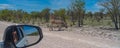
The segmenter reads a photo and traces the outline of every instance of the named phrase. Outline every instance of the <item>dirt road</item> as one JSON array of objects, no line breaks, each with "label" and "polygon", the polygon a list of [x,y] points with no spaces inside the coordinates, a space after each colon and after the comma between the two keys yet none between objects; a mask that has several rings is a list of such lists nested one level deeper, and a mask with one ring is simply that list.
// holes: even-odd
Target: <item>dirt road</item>
[{"label": "dirt road", "polygon": [[[76,33],[76,31],[49,31],[47,28],[41,27],[42,28],[44,37],[42,41],[36,45],[29,47],[30,48],[120,48],[120,41],[117,41],[113,39],[114,40],[107,39],[103,38],[105,39],[99,37],[89,36],[88,36],[85,34]],[[1,22],[0,23],[0,32],[1,30],[0,35],[0,40],[1,38],[2,37],[4,28],[8,26],[5,25],[10,25],[13,23]]]},{"label": "dirt road", "polygon": [[36,48],[34,47],[41,48],[120,48],[120,41],[117,41],[105,39],[94,37],[86,36],[74,33],[75,32],[61,31],[60,32],[52,31],[53,32],[47,31],[49,30],[45,28],[41,28],[43,29],[44,37],[42,41],[38,44],[30,48]]}]

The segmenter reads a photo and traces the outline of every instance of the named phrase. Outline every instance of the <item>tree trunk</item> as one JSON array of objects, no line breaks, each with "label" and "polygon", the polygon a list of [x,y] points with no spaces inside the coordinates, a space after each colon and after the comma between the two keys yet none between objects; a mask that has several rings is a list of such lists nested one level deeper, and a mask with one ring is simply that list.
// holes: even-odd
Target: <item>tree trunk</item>
[{"label": "tree trunk", "polygon": [[73,12],[71,16],[72,25],[75,25],[74,17],[73,16]]},{"label": "tree trunk", "polygon": [[82,14],[81,19],[81,25],[83,25],[84,14]]},{"label": "tree trunk", "polygon": [[117,22],[113,23],[115,24],[115,29],[118,30],[119,29],[118,26]]},{"label": "tree trunk", "polygon": [[118,26],[118,20],[116,16],[113,17],[115,17],[114,22],[116,31],[117,30],[119,29]]},{"label": "tree trunk", "polygon": [[80,15],[78,18],[78,27],[80,27],[81,26]]},{"label": "tree trunk", "polygon": [[72,25],[76,25],[75,24],[73,17],[71,17]]},{"label": "tree trunk", "polygon": [[119,20],[119,30],[120,28],[120,14],[118,20],[119,18],[118,22]]}]

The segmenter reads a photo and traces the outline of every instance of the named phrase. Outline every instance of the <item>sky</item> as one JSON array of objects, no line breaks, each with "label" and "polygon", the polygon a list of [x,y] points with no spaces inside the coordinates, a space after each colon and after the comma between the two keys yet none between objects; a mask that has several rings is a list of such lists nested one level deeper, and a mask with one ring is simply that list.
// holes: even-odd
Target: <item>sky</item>
[{"label": "sky", "polygon": [[33,33],[38,32],[37,28],[30,27],[26,26],[22,27],[25,29],[23,29],[25,34],[29,34]]},{"label": "sky", "polygon": [[[52,10],[57,10],[61,8],[63,8],[67,9],[70,5],[70,0],[0,0],[0,10],[3,9],[11,9],[16,10],[17,9],[21,9],[28,12],[35,11],[40,11],[45,8],[50,8]],[[85,0],[85,7],[86,11],[90,11],[95,12],[99,11],[100,7],[101,8],[98,4],[98,0]]]}]

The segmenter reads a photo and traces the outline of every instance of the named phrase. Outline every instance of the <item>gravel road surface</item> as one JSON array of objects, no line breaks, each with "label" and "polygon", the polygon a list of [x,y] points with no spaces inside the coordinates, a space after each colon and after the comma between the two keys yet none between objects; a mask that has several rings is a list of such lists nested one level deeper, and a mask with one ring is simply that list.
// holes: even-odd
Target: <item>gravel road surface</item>
[{"label": "gravel road surface", "polygon": [[59,32],[55,31],[51,31],[51,32],[47,30],[49,29],[45,28],[42,28],[43,30],[44,37],[42,41],[38,44],[34,46],[30,47],[32,48],[36,48],[34,47],[41,48],[120,48],[120,41],[116,41],[107,39],[97,38],[99,37],[94,37],[83,35],[78,34],[73,32],[63,31],[57,31]]}]

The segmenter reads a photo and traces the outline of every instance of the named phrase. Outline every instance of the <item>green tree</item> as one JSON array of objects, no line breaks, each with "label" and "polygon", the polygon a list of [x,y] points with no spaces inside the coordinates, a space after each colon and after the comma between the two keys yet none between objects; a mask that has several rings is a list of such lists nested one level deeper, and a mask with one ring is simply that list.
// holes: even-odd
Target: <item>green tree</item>
[{"label": "green tree", "polygon": [[13,16],[12,13],[13,13],[12,10],[4,9],[5,10],[1,10],[0,13],[0,20],[11,21]]},{"label": "green tree", "polygon": [[90,17],[88,18],[93,18],[93,13],[92,12],[88,12],[87,11],[86,18]]},{"label": "green tree", "polygon": [[54,15],[60,17],[62,21],[63,20],[65,23],[66,21],[66,10],[65,9],[62,9],[58,10],[54,10]]},{"label": "green tree", "polygon": [[100,2],[100,5],[104,7],[110,15],[113,22],[115,26],[116,27],[114,28],[118,30],[120,27],[120,0],[100,0],[103,2]]},{"label": "green tree", "polygon": [[71,5],[72,3],[71,7],[72,6],[74,11],[75,11],[78,21],[78,25],[80,28],[83,24],[83,20],[85,12],[84,5],[85,7],[85,2],[82,0],[72,0]]},{"label": "green tree", "polygon": [[45,22],[49,22],[50,13],[50,9],[48,8],[46,8],[41,11],[41,16],[43,16],[45,20]]},{"label": "green tree", "polygon": [[75,16],[76,18],[75,14],[76,16],[75,12],[71,6],[70,8],[68,8],[67,14],[69,17],[72,23],[71,26],[74,25],[75,25],[75,20],[76,20]]}]

